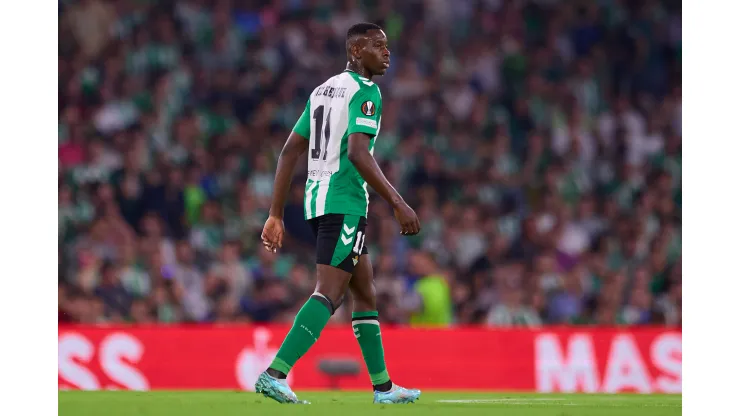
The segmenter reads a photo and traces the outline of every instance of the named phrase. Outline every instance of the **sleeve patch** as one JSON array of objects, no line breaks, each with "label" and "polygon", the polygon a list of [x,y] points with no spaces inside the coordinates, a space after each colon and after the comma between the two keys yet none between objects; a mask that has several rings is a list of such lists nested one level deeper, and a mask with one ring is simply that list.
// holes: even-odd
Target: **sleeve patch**
[{"label": "sleeve patch", "polygon": [[372,101],[368,100],[368,101],[363,102],[361,106],[361,111],[364,115],[369,116],[371,116],[375,115],[376,110],[376,106]]},{"label": "sleeve patch", "polygon": [[376,129],[377,128],[377,124],[376,120],[358,117],[356,119],[356,124],[362,126],[364,126]]}]

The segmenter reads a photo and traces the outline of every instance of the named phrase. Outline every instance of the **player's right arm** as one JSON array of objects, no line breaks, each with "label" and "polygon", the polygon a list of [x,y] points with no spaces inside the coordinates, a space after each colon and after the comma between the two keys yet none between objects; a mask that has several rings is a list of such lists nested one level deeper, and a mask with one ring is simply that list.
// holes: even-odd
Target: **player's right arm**
[{"label": "player's right arm", "polygon": [[420,231],[420,224],[417,216],[386,178],[369,150],[371,138],[377,135],[380,121],[381,99],[378,88],[362,88],[350,100],[348,112],[348,158],[365,181],[384,199],[393,207],[395,216],[401,227],[402,234],[415,235]]},{"label": "player's right arm", "polygon": [[273,196],[268,219],[263,229],[262,235],[263,243],[266,249],[273,252],[282,247],[282,241],[284,234],[284,226],[283,221],[284,209],[291,183],[294,168],[298,163],[300,157],[305,153],[309,146],[310,128],[310,100],[288,138],[279,156],[273,190]]}]

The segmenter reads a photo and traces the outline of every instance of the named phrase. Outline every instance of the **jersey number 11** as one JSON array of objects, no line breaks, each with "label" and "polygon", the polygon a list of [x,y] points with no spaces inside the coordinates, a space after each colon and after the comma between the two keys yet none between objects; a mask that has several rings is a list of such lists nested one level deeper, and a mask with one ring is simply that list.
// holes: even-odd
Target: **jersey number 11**
[{"label": "jersey number 11", "polygon": [[[325,143],[324,148],[323,160],[326,160],[328,143],[330,138],[330,124],[331,106],[326,118],[326,122],[324,122],[324,105],[320,105],[314,110],[313,117],[315,121],[315,146],[311,151],[311,156],[313,160],[318,160],[321,156],[322,151],[321,146],[321,138],[323,134]],[[325,124],[325,130],[323,128]]]}]

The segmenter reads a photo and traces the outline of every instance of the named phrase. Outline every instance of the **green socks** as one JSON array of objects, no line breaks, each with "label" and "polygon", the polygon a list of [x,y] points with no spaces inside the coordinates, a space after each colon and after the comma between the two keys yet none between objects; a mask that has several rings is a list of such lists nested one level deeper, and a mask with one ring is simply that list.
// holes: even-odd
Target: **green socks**
[{"label": "green socks", "polygon": [[[288,333],[269,368],[268,372],[276,374],[282,377],[287,375],[295,364],[310,348],[318,339],[323,329],[332,315],[333,306],[323,295],[313,294],[298,313],[291,329]],[[352,327],[361,349],[371,381],[375,390],[386,391],[392,386],[385,362],[377,310],[368,312],[353,312],[352,317]]]},{"label": "green socks", "polygon": [[329,301],[321,295],[316,294],[311,296],[297,314],[293,325],[283,342],[275,358],[269,368],[279,371],[287,375],[299,358],[303,356],[318,339],[321,332],[327,323],[331,316],[333,307]]},{"label": "green socks", "polygon": [[[354,333],[359,343],[370,378],[374,387],[382,386],[387,384],[390,385],[390,378],[386,367],[377,310],[368,312],[353,312],[352,317],[352,324]],[[387,390],[385,387],[379,391]]]}]

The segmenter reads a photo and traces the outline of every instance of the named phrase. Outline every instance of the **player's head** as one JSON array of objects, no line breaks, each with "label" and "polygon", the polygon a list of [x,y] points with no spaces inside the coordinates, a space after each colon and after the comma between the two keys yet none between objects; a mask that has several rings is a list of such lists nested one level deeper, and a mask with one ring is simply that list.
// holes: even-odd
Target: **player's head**
[{"label": "player's head", "polygon": [[390,53],[387,47],[387,37],[381,28],[377,25],[370,23],[358,23],[349,28],[346,39],[346,43],[347,57],[348,61],[359,65],[365,68],[370,75],[384,75],[390,64]]}]

